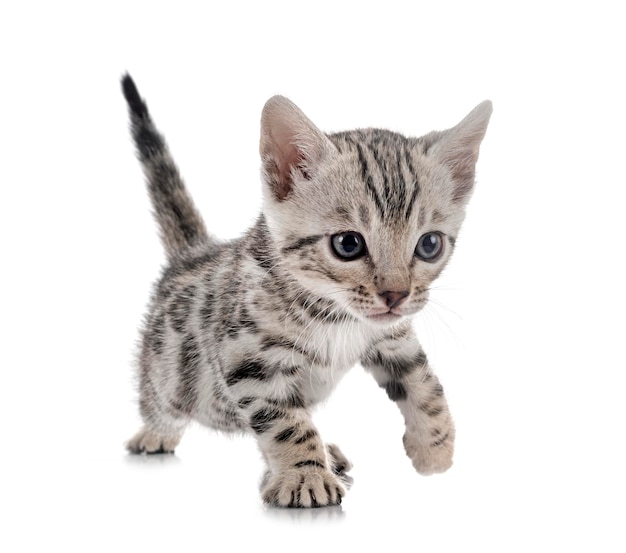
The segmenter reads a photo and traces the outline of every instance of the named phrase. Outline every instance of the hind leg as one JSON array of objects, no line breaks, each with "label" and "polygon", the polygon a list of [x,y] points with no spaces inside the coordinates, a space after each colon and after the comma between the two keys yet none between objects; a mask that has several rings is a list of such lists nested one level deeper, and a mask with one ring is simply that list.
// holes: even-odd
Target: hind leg
[{"label": "hind leg", "polygon": [[144,424],[143,428],[132,437],[126,444],[126,448],[130,453],[137,454],[148,453],[146,454],[173,453],[182,437],[189,418],[182,418],[173,408],[166,408],[155,393],[153,387],[146,377],[142,383],[140,391],[140,411]]}]

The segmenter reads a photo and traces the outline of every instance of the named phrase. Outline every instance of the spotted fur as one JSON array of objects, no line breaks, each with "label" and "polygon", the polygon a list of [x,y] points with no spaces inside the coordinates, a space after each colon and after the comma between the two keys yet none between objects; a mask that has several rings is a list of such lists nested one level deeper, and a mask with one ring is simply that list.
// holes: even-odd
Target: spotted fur
[{"label": "spotted fur", "polygon": [[[145,427],[127,443],[131,453],[171,453],[191,420],[228,432],[250,432],[255,436],[269,468],[261,483],[263,501],[280,506],[309,507],[340,503],[344,490],[350,464],[336,445],[325,444],[311,420],[311,407],[325,399],[348,369],[361,362],[400,409],[406,422],[404,446],[416,469],[425,474],[446,470],[452,463],[454,427],[441,386],[415,336],[409,317],[425,306],[431,281],[440,273],[452,251],[472,188],[475,164],[491,111],[490,102],[482,103],[455,128],[412,139],[386,130],[366,129],[325,135],[289,100],[277,96],[268,101],[262,115],[261,142],[264,206],[254,225],[239,239],[222,243],[209,235],[187,192],[167,148],[128,74],[121,83],[130,110],[131,126],[169,262],[156,285],[143,330],[139,364],[139,406]],[[358,232],[367,244],[365,254],[349,262],[332,251],[331,236],[350,231]],[[442,253],[430,262],[416,256],[416,243],[428,231],[442,236]]]}]

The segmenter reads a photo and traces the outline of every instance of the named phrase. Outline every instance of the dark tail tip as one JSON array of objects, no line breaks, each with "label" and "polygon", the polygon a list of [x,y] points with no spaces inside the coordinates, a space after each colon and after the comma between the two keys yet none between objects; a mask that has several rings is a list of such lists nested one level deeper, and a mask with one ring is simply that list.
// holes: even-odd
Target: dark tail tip
[{"label": "dark tail tip", "polygon": [[140,96],[136,86],[130,75],[127,72],[122,78],[121,85],[122,83],[122,90],[125,98],[132,113],[140,117],[148,115],[147,106]]}]

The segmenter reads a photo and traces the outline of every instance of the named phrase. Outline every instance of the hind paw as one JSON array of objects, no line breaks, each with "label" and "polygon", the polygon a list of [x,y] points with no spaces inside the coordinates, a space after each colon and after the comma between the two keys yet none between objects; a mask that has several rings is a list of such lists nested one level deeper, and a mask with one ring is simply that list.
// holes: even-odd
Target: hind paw
[{"label": "hind paw", "polygon": [[176,435],[162,435],[148,429],[144,428],[126,443],[126,448],[130,453],[137,454],[154,454],[173,453],[180,441],[182,436],[178,434]]},{"label": "hind paw", "polygon": [[331,467],[333,472],[337,475],[342,476],[352,469],[352,464],[342,452],[337,445],[333,444],[327,444],[326,447],[331,463]]}]

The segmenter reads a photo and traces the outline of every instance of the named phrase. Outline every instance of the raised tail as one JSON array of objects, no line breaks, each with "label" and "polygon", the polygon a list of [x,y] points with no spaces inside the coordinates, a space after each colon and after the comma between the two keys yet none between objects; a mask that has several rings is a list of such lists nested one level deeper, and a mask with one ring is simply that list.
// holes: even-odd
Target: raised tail
[{"label": "raised tail", "polygon": [[153,206],[153,212],[159,226],[161,239],[168,256],[171,256],[182,250],[209,240],[205,225],[186,188],[162,135],[158,132],[151,119],[146,104],[142,99],[130,75],[126,74],[122,79],[122,90],[129,107],[132,134],[146,178],[149,192]]}]

